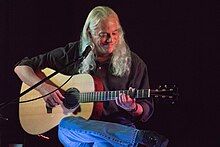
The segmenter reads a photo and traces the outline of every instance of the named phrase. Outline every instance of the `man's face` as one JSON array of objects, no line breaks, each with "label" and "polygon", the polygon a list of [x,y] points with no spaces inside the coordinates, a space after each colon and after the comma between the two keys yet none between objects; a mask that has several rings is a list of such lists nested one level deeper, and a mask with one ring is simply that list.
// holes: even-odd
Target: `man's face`
[{"label": "man's face", "polygon": [[102,21],[101,20],[100,26],[95,32],[95,34],[92,34],[92,38],[95,44],[97,49],[96,51],[98,56],[107,56],[111,54],[114,50],[119,41],[119,27],[120,27],[118,22],[116,18],[110,16],[106,19]]}]

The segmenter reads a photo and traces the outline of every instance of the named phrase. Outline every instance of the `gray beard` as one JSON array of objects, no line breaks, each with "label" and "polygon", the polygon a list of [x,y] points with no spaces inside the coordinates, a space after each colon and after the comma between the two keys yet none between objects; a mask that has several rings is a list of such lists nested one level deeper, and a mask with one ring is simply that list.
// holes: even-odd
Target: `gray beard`
[{"label": "gray beard", "polygon": [[108,53],[108,49],[106,49],[98,45],[97,47],[96,45],[96,50],[98,51],[95,51],[99,54],[107,54]]}]

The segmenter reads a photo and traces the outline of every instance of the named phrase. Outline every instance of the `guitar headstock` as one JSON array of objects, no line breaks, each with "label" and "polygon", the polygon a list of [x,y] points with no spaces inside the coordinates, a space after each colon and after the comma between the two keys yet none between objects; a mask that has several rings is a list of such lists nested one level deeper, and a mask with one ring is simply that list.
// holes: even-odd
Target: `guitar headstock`
[{"label": "guitar headstock", "polygon": [[157,89],[153,90],[151,90],[151,96],[152,96],[158,100],[158,99],[161,100],[161,99],[167,102],[169,102],[173,104],[177,101],[179,95],[178,91],[178,87],[175,85],[160,85]]}]

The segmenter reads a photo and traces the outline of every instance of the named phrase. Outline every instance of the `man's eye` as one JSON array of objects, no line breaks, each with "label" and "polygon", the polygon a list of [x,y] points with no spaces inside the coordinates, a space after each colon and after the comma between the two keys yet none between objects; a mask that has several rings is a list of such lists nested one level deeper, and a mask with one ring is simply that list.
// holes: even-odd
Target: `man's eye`
[{"label": "man's eye", "polygon": [[120,32],[116,31],[111,34],[115,35],[119,35],[117,34]]},{"label": "man's eye", "polygon": [[101,37],[105,37],[109,34],[105,33],[100,33],[99,36]]}]

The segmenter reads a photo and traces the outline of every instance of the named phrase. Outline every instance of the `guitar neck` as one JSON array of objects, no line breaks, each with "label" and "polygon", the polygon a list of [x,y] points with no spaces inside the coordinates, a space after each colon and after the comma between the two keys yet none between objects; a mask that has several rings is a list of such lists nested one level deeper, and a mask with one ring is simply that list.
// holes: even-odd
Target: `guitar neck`
[{"label": "guitar neck", "polygon": [[106,101],[115,100],[116,97],[119,97],[120,92],[121,93],[125,93],[127,95],[134,95],[131,97],[136,98],[143,98],[150,97],[150,89],[143,89],[141,90],[135,90],[134,94],[133,92],[132,94],[130,90],[126,90],[110,91],[100,91],[92,92],[80,93],[80,98],[79,102],[82,103],[92,102],[101,101]]}]

